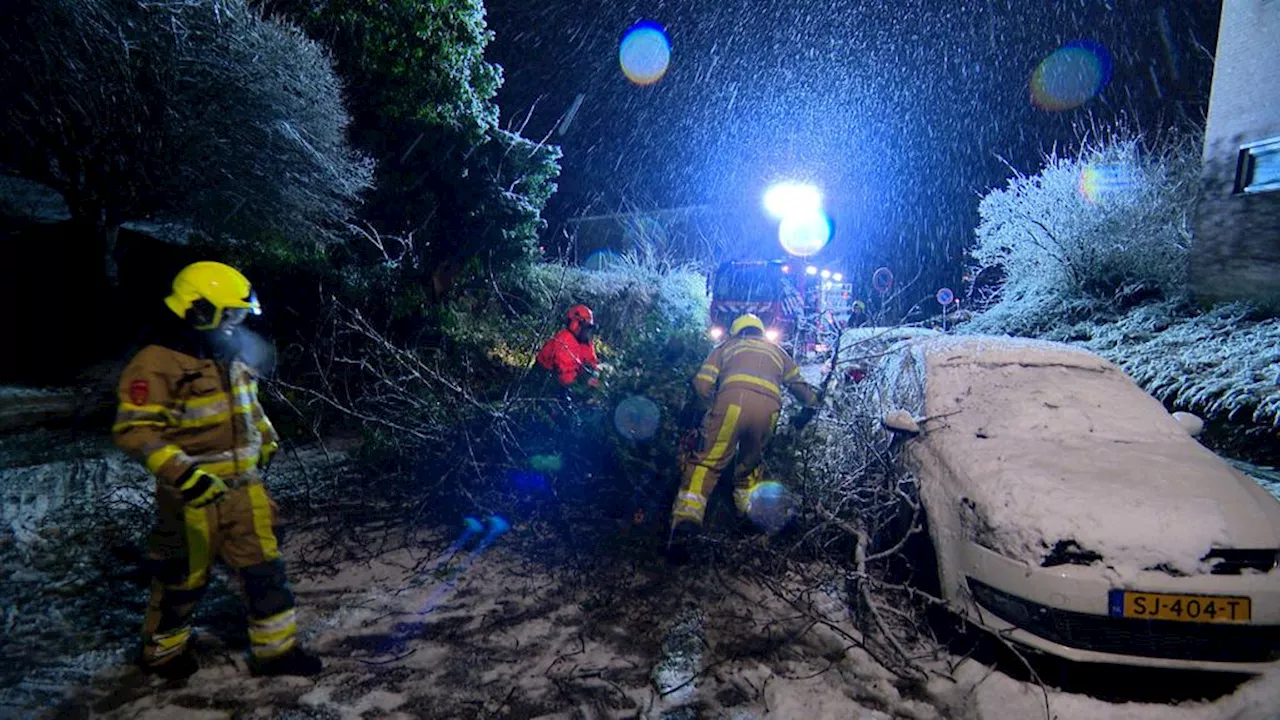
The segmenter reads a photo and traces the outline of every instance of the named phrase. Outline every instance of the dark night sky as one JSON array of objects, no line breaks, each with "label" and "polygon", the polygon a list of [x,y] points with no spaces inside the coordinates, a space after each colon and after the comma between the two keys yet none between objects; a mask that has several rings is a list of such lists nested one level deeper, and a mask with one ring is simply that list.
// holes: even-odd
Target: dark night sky
[{"label": "dark night sky", "polygon": [[[914,264],[941,280],[958,272],[962,249],[976,224],[978,192],[1001,183],[1009,173],[1000,157],[1022,170],[1035,170],[1040,151],[1076,145],[1082,128],[1134,117],[1148,134],[1168,126],[1201,121],[1205,113],[1220,2],[1113,0],[989,0],[659,0],[623,2],[604,0],[488,0],[489,22],[496,35],[488,56],[503,66],[506,80],[499,98],[505,124],[518,126],[528,116],[525,135],[540,139],[554,129],[580,92],[585,98],[566,134],[550,137],[564,149],[560,190],[547,211],[553,233],[568,218],[587,213],[615,211],[625,203],[643,209],[701,204],[761,217],[761,192],[772,180],[804,179],[822,186],[839,231],[828,252],[855,268],[885,263],[909,272]],[[1059,46],[1079,39],[1105,45],[1114,60],[1113,78],[1098,96],[1078,109],[1050,113],[1030,101],[1029,78],[1038,63]],[[618,40],[640,18],[663,23],[672,41],[671,69],[656,86],[638,87],[628,83],[618,66]],[[776,243],[761,253],[777,254]]]}]

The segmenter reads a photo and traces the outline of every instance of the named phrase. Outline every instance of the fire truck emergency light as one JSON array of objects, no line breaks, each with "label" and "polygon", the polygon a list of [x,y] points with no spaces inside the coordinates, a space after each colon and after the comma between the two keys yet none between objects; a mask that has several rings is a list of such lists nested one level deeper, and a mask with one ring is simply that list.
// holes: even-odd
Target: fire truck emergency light
[{"label": "fire truck emergency light", "polygon": [[817,187],[808,184],[790,183],[780,183],[769,188],[764,195],[764,206],[767,212],[775,218],[782,219],[792,216],[810,216],[821,212],[822,204],[821,194]]}]

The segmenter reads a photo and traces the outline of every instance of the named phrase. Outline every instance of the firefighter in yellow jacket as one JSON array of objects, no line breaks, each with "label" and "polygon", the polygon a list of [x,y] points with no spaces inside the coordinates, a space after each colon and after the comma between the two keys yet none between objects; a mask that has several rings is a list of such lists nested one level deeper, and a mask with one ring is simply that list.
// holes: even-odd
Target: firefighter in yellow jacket
[{"label": "firefighter in yellow jacket", "polygon": [[800,417],[801,425],[811,419],[819,402],[816,392],[800,377],[799,368],[788,354],[764,337],[764,324],[755,314],[745,314],[736,319],[730,329],[730,337],[711,351],[692,382],[701,399],[711,404],[711,410],[703,417],[701,445],[684,470],[683,482],[673,508],[672,531],[673,543],[699,531],[703,521],[708,500],[721,474],[737,459],[734,477],[734,500],[739,513],[749,513],[752,489],[761,482],[763,450],[775,428],[781,406],[781,389],[784,385],[806,406]]},{"label": "firefighter in yellow jacket", "polygon": [[278,437],[257,399],[256,373],[234,350],[241,325],[248,315],[261,313],[249,281],[236,269],[216,262],[198,262],[184,268],[176,277],[165,303],[170,311],[152,339],[125,367],[119,385],[119,407],[113,430],[116,443],[156,476],[158,521],[149,543],[148,560],[153,573],[151,595],[143,626],[142,670],[170,679],[187,678],[199,668],[189,645],[192,613],[205,590],[212,561],[218,557],[238,573],[247,597],[252,671],[259,675],[314,675],[321,670],[321,661],[298,645],[294,596],[288,584],[274,531],[276,508],[263,487],[261,473],[278,447]]}]

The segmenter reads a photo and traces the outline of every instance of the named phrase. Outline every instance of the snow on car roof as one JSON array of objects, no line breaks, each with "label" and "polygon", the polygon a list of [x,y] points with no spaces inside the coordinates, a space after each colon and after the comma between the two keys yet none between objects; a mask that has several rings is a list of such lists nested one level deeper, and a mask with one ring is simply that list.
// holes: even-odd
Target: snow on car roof
[{"label": "snow on car roof", "polygon": [[1092,353],[1074,346],[1049,341],[1005,336],[961,335],[937,335],[914,341],[924,353],[930,364],[952,365],[957,364],[1048,366],[1062,366],[1097,371],[1120,370],[1114,364]]}]

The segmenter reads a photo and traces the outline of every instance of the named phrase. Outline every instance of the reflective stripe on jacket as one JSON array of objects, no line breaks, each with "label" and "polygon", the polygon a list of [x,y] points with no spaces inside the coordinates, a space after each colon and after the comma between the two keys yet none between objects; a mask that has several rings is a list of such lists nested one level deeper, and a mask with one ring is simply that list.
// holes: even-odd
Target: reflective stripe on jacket
[{"label": "reflective stripe on jacket", "polygon": [[236,360],[227,365],[196,357],[158,345],[150,345],[142,349],[123,370],[118,390],[119,403],[113,433],[116,444],[141,463],[164,484],[179,486],[197,467],[227,480],[256,480],[259,460],[264,444],[277,443],[279,438],[258,401],[256,377],[248,366]]},{"label": "reflective stripe on jacket", "polygon": [[739,337],[729,338],[712,350],[694,378],[693,385],[699,396],[709,402],[720,389],[729,388],[744,389],[766,395],[781,403],[781,388],[785,385],[805,406],[814,406],[819,402],[815,391],[800,377],[799,368],[788,354],[775,344],[761,337]]}]

